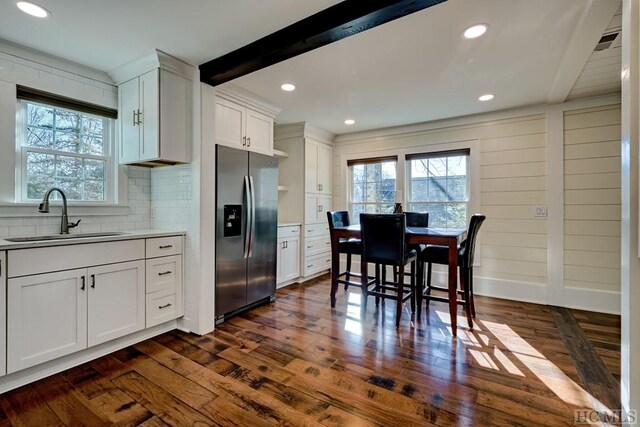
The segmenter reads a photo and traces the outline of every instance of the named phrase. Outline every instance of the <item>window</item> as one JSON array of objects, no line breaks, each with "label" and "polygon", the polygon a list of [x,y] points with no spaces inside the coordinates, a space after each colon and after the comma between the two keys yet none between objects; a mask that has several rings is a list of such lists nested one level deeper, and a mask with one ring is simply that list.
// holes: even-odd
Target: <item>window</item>
[{"label": "window", "polygon": [[386,157],[382,158],[359,160],[354,160],[348,161],[351,182],[350,201],[350,212],[353,223],[359,223],[359,213],[392,213],[396,197],[396,169],[397,157]]},{"label": "window", "polygon": [[[112,155],[112,141],[114,122],[111,118],[80,110],[63,107],[54,98],[52,103],[48,103],[46,97],[43,101],[22,98],[19,102],[17,125],[18,132],[17,143],[19,174],[17,188],[18,201],[28,202],[42,199],[45,192],[52,187],[58,187],[64,191],[68,200],[88,202],[114,202],[114,159]],[[61,198],[57,193],[53,193],[52,198]]]},{"label": "window", "polygon": [[429,226],[439,228],[466,228],[469,197],[469,150],[457,150],[453,151],[407,155],[408,193],[408,211],[429,212]]}]

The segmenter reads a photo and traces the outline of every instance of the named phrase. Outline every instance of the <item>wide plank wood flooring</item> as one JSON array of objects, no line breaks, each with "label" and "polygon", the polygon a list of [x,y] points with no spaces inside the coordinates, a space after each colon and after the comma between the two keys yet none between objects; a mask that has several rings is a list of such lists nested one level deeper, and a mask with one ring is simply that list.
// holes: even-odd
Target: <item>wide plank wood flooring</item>
[{"label": "wide plank wood flooring", "polygon": [[[400,328],[395,328],[393,300],[377,308],[372,298],[365,313],[361,313],[359,289],[340,290],[336,309],[330,309],[328,275],[316,281],[279,290],[276,301],[230,319],[205,337],[175,331],[138,344],[0,396],[0,426],[93,425],[129,425],[152,426],[177,425],[268,426],[409,426],[430,425],[497,426],[574,425],[574,410],[585,409],[606,412],[605,400],[586,391],[606,393],[612,377],[619,381],[620,317],[579,311],[554,317],[553,307],[478,297],[476,327],[470,332],[461,316],[457,339],[451,335],[447,305],[433,302],[420,320],[411,317],[406,303]],[[582,358],[571,352],[587,339],[602,365],[609,382],[585,387]]]}]

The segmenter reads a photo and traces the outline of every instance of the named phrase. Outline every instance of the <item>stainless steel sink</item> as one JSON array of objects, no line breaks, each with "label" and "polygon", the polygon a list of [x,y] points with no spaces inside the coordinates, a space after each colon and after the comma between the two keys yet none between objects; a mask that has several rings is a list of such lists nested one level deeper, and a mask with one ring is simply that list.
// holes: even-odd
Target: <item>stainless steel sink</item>
[{"label": "stainless steel sink", "polygon": [[10,242],[30,242],[41,241],[60,240],[77,239],[86,238],[103,237],[123,235],[128,233],[120,232],[98,232],[94,233],[63,234],[53,235],[23,237],[7,238],[3,239]]}]

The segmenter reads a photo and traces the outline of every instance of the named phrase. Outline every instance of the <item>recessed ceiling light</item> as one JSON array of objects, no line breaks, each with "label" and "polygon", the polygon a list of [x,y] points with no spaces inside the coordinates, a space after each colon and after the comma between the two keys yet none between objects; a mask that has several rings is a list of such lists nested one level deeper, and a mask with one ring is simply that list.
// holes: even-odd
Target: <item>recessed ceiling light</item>
[{"label": "recessed ceiling light", "polygon": [[281,89],[288,92],[296,90],[295,89],[295,85],[294,85],[290,83],[285,83],[281,85]]},{"label": "recessed ceiling light", "polygon": [[15,4],[20,10],[32,16],[40,18],[44,18],[50,16],[50,12],[44,8],[36,4],[24,1],[20,1]]},{"label": "recessed ceiling light", "polygon": [[483,94],[485,95],[481,95],[478,99],[480,101],[488,101],[493,99],[494,97],[494,95],[492,94]]},{"label": "recessed ceiling light", "polygon": [[347,119],[343,122],[347,125],[353,125],[355,122],[355,120],[353,119]]},{"label": "recessed ceiling light", "polygon": [[467,28],[463,33],[463,37],[467,39],[473,39],[481,36],[485,34],[488,29],[488,25],[486,24],[477,24]]}]

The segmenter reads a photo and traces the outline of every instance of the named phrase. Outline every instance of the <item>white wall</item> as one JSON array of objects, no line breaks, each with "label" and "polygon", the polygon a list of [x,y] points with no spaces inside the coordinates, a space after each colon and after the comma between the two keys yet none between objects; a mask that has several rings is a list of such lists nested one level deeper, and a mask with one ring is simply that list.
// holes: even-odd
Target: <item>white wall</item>
[{"label": "white wall", "polygon": [[[565,171],[572,180],[577,172],[592,172],[607,171],[611,164],[616,162],[615,152],[582,160],[587,154],[572,146],[565,150],[565,126],[568,137],[567,146],[577,142],[570,133],[598,131],[578,127],[617,126],[619,136],[619,96],[571,102],[560,105],[531,107],[396,128],[337,136],[334,147],[334,176],[338,178],[334,187],[334,205],[336,209],[347,208],[347,160],[397,153],[403,158],[405,153],[453,149],[471,140],[472,154],[471,178],[472,186],[471,213],[477,209],[488,217],[481,231],[479,265],[474,269],[476,293],[485,295],[607,312],[619,312],[619,269],[599,270],[597,276],[584,261],[585,255],[575,262],[576,227],[585,227],[578,220],[580,208],[576,203],[585,203],[597,195],[563,190],[563,178]],[[607,201],[598,200],[583,208],[592,210],[590,218],[595,221],[614,221],[609,211],[616,212],[615,202],[619,203],[619,188],[614,187],[609,190]],[[621,238],[616,225],[607,223],[608,227],[600,229],[594,242],[614,244]],[[535,206],[548,206],[549,218],[534,217]],[[615,140],[616,130],[610,128],[605,140]],[[567,267],[564,260],[566,244],[568,252]],[[473,183],[479,183],[479,192],[474,192]],[[565,226],[569,232],[567,238],[563,238]],[[565,160],[563,154],[566,150],[569,157]],[[401,160],[398,169],[403,170]]]}]

